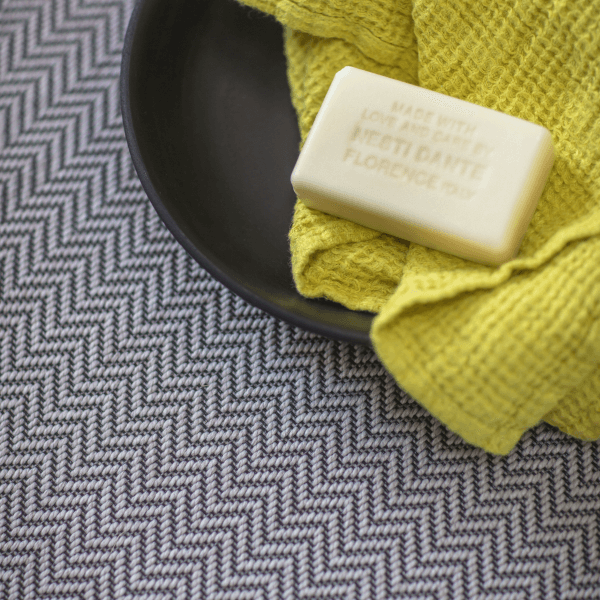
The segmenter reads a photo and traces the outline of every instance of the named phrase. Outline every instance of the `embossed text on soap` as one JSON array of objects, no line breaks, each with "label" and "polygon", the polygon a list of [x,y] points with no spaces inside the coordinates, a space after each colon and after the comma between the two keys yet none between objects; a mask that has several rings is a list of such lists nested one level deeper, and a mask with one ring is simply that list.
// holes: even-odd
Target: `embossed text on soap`
[{"label": "embossed text on soap", "polygon": [[359,169],[368,171],[376,176],[396,178],[401,182],[439,192],[443,195],[467,200],[473,197],[478,189],[484,186],[489,177],[494,148],[479,140],[477,134],[477,125],[436,111],[417,107],[413,104],[394,101],[388,111],[366,107],[362,109],[359,118],[352,128],[341,160]]}]

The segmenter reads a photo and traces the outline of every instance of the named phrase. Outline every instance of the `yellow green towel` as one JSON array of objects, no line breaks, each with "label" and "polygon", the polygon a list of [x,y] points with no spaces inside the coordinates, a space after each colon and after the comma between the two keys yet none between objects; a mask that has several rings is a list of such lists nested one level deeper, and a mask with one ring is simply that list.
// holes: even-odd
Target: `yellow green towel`
[{"label": "yellow green towel", "polygon": [[543,125],[553,134],[556,162],[517,258],[497,268],[480,265],[392,237],[308,208],[298,200],[290,233],[293,275],[298,291],[307,297],[326,297],[350,308],[377,312],[370,335],[378,356],[400,386],[466,441],[497,454],[507,454],[526,430],[543,420],[580,439],[593,440],[600,436],[600,0],[498,0],[487,2],[456,0],[240,0],[274,16],[284,25],[289,81],[303,143],[336,71],[349,65],[428,88]]}]

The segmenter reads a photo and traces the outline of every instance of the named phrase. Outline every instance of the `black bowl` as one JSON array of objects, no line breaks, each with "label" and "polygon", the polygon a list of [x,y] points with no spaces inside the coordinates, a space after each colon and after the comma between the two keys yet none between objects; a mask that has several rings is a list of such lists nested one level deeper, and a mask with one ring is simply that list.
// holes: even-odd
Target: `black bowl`
[{"label": "black bowl", "polygon": [[121,101],[125,131],[133,162],[147,195],[169,230],[198,263],[219,281],[248,302],[278,318],[315,333],[335,339],[369,345],[369,330],[374,314],[349,310],[331,301],[305,299],[296,290],[292,279],[288,238],[295,198],[289,179],[298,155],[299,133],[287,83],[282,28],[274,19],[229,0],[139,0],[132,14],[124,46],[121,75]]}]

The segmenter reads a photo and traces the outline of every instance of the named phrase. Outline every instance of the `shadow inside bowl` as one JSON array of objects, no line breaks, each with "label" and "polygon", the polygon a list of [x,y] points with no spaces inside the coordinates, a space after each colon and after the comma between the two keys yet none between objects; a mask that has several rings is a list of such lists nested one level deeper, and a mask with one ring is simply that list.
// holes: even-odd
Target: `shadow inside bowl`
[{"label": "shadow inside bowl", "polygon": [[131,19],[124,48],[121,84],[123,119],[132,159],[143,186],[157,212],[178,241],[212,275],[242,298],[272,315],[314,333],[349,342],[367,344],[373,313],[352,311],[324,299],[306,299],[297,292],[292,279],[288,238],[295,198],[289,179],[297,158],[300,138],[287,82],[282,28],[275,20],[229,0],[139,0]]}]

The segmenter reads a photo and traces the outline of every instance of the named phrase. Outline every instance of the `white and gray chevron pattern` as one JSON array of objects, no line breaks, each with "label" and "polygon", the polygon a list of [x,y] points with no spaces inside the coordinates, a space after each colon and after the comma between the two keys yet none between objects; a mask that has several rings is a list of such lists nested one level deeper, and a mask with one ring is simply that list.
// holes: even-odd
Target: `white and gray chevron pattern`
[{"label": "white and gray chevron pattern", "polygon": [[119,106],[120,52],[133,3],[129,0],[0,0],[0,598],[8,600],[187,599],[507,599],[600,598],[600,445],[580,443],[545,425],[529,432],[509,458],[494,457],[464,444],[400,391],[369,349],[322,339],[272,319],[231,294],[191,260],[162,225],[148,201],[133,170],[123,132]]}]

